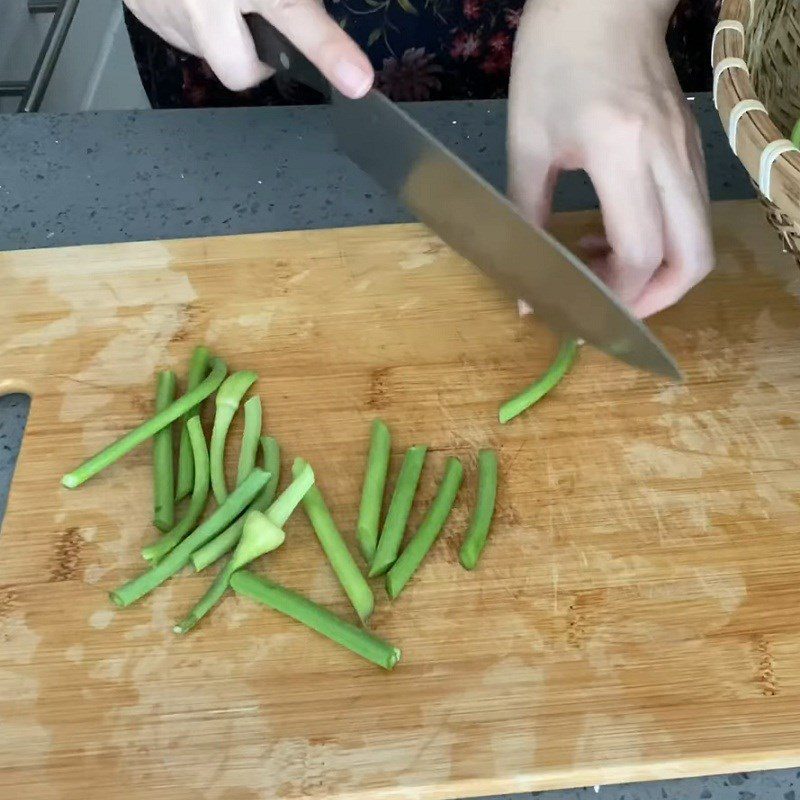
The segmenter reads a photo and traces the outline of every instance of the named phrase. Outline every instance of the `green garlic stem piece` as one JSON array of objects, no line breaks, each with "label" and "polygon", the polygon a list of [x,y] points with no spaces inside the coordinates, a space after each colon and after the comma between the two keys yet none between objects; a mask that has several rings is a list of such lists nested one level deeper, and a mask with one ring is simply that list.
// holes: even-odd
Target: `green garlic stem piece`
[{"label": "green garlic stem piece", "polygon": [[277,526],[282,528],[288,520],[307,492],[315,484],[315,474],[310,465],[306,464],[298,472],[293,468],[293,480],[280,496],[269,506],[266,513],[271,522]]},{"label": "green garlic stem piece", "polygon": [[173,632],[177,634],[184,634],[194,628],[201,619],[214,608],[224,595],[229,586],[229,581],[233,571],[230,566],[229,560],[216,576],[208,589],[198,601],[189,613],[179,622],[173,626]]},{"label": "green garlic stem piece", "polygon": [[284,543],[285,535],[281,529],[272,524],[262,512],[254,510],[246,513],[242,535],[234,552],[206,592],[187,616],[173,627],[174,632],[181,634],[189,631],[215,606],[224,595],[228,587],[230,578],[235,572],[261,556],[276,549]]},{"label": "green garlic stem piece", "polygon": [[479,451],[478,460],[478,483],[476,503],[468,530],[461,547],[459,556],[462,566],[466,569],[471,570],[475,568],[485,545],[495,510],[498,466],[496,453],[492,450],[487,449]]},{"label": "green garlic stem piece", "polygon": [[[175,500],[179,501],[189,494],[194,484],[194,463],[192,459],[192,449],[186,425],[189,419],[200,413],[200,404],[197,404],[183,415],[180,436]],[[211,354],[209,349],[203,346],[199,346],[194,349],[190,362],[187,377],[186,391],[189,392],[195,389],[207,375]]]},{"label": "green garlic stem piece", "polygon": [[525,411],[544,397],[562,380],[573,363],[579,349],[579,343],[574,340],[569,340],[562,343],[554,361],[548,370],[538,379],[519,394],[502,405],[499,411],[499,421],[504,424]]},{"label": "green garlic stem piece", "polygon": [[247,570],[241,570],[234,573],[229,582],[236,593],[245,596],[288,616],[306,625],[322,635],[373,663],[387,670],[392,670],[401,658],[401,650],[391,645],[360,628],[338,617],[327,609],[294,592],[265,579],[257,577]]},{"label": "green garlic stem piece", "polygon": [[254,467],[261,434],[262,420],[262,410],[261,399],[257,396],[253,396],[244,403],[244,428],[241,443],[237,470],[236,485],[240,485]]},{"label": "green garlic stem piece", "polygon": [[396,560],[400,549],[428,448],[424,446],[413,446],[406,452],[387,513],[369,573],[370,578],[384,574]]},{"label": "green garlic stem piece", "polygon": [[800,148],[800,120],[799,118],[792,132],[791,137],[791,141],[796,147]]},{"label": "green garlic stem piece", "polygon": [[230,559],[232,572],[240,569],[265,554],[273,551],[282,545],[285,540],[285,532],[273,523],[265,513],[254,509],[247,513],[241,537]]},{"label": "green garlic stem piece", "polygon": [[388,428],[382,420],[376,418],[371,425],[370,446],[365,471],[357,527],[357,536],[360,549],[368,565],[372,562],[377,544],[384,490],[389,464],[391,445],[391,436]]},{"label": "green garlic stem piece", "polygon": [[[170,423],[155,434],[152,441],[153,465],[153,487],[154,525],[163,532],[169,531],[174,526],[174,476],[172,424]],[[155,403],[155,414],[162,413],[174,401],[177,382],[175,373],[171,371],[163,371],[158,374]]]},{"label": "green garlic stem piece", "polygon": [[[279,528],[283,528],[285,524],[305,494],[314,482],[314,473],[309,465],[292,482],[271,505],[259,502],[253,506],[256,510],[265,511],[271,522]],[[241,535],[244,520],[238,520],[192,555],[192,562],[196,571],[201,571],[235,547]]]},{"label": "green garlic stem piece", "polygon": [[260,445],[264,470],[270,473],[271,477],[268,483],[257,498],[258,510],[264,511],[270,506],[275,496],[280,479],[280,448],[277,440],[270,436],[262,436],[260,439]]},{"label": "green garlic stem piece", "polygon": [[415,534],[386,575],[386,591],[393,600],[398,596],[422,562],[438,536],[450,513],[463,477],[463,467],[458,459],[451,457],[447,460],[444,474],[435,497],[423,521]]},{"label": "green garlic stem piece", "polygon": [[225,362],[215,357],[212,362],[212,370],[197,388],[176,400],[166,409],[145,422],[90,458],[73,471],[62,476],[62,484],[68,488],[75,488],[115,462],[159,431],[176,420],[188,410],[214,392],[220,385],[224,379],[227,369]]},{"label": "green garlic stem piece", "polygon": [[161,560],[147,571],[110,593],[110,597],[118,606],[126,607],[147,594],[181,569],[189,560],[193,552],[208,541],[240,514],[269,480],[269,475],[259,469],[255,469],[244,483],[235,489],[223,504],[188,536],[179,543]]},{"label": "green garlic stem piece", "polygon": [[174,528],[152,544],[142,549],[142,555],[147,561],[156,562],[162,558],[180,542],[194,527],[200,518],[206,505],[209,492],[209,457],[205,438],[199,416],[194,416],[187,421],[186,429],[190,439],[194,469],[194,485],[187,512]]},{"label": "green garlic stem piece", "polygon": [[[317,486],[309,487],[302,501],[304,509],[311,523],[318,540],[336,576],[362,622],[366,622],[372,614],[374,607],[374,600],[372,591],[347,547]],[[308,465],[298,457],[293,464],[293,473],[297,478]]]},{"label": "green garlic stem piece", "polygon": [[256,373],[249,371],[240,371],[234,373],[227,378],[218,389],[215,400],[216,407],[210,447],[210,465],[212,489],[217,503],[221,505],[225,500],[228,494],[225,477],[224,462],[225,443],[231,423],[244,395],[257,379]]}]

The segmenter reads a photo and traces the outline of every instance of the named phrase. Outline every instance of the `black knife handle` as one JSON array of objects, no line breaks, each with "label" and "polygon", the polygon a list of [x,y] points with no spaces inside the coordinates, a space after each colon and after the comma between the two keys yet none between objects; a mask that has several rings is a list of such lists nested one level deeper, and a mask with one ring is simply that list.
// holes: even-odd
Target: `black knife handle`
[{"label": "black knife handle", "polygon": [[252,36],[259,59],[277,72],[285,73],[294,80],[320,92],[328,99],[330,92],[330,85],[320,72],[292,43],[259,14],[246,14],[244,18]]}]

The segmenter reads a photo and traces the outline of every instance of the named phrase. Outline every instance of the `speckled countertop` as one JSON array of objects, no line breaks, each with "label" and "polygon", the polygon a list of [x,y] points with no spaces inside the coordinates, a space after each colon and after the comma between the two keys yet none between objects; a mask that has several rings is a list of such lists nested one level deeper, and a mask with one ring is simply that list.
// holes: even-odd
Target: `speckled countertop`
[{"label": "speckled countertop", "polygon": [[[394,222],[408,220],[409,216],[336,150],[324,108],[274,108],[59,115],[0,115],[0,250]],[[800,772],[781,771],[611,787],[593,788],[515,796],[560,800],[796,800]],[[408,107],[418,119],[498,187],[505,182],[505,102],[419,104]],[[752,196],[748,178],[729,150],[709,97],[700,95],[693,104],[704,134],[712,197],[719,200]],[[27,397],[12,395],[0,398],[0,520],[5,507],[9,483],[28,410]],[[562,180],[556,198],[557,210],[572,210],[596,206],[596,198],[584,176],[575,174]]]},{"label": "speckled countertop", "polygon": [[[0,116],[0,250],[80,244],[329,227],[403,221],[411,218],[341,154],[335,151],[326,109],[320,107],[131,112],[108,112],[68,115]],[[505,185],[505,101],[412,104],[408,108],[422,123],[497,186]],[[710,99],[701,95],[694,104],[704,130],[712,193],[715,199],[732,199],[750,195],[749,180],[729,149]],[[561,182],[555,203],[560,211],[594,206],[595,197],[583,175],[573,174]]]}]

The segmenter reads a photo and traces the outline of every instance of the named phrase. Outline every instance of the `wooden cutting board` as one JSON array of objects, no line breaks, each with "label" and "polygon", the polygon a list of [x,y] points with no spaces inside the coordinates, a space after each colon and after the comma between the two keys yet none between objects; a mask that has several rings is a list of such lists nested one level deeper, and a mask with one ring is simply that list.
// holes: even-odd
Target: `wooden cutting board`
[{"label": "wooden cutting board", "polygon": [[[0,544],[0,797],[32,800],[330,798],[442,798],[793,765],[800,761],[800,280],[755,204],[737,203],[714,209],[721,269],[684,301],[652,324],[686,370],[686,385],[669,386],[590,351],[551,398],[506,428],[495,422],[498,405],[547,365],[554,339],[420,226],[393,226],[0,254],[0,389],[29,391],[35,396]],[[257,369],[267,428],[283,445],[285,458],[306,456],[343,531],[352,539],[370,420],[379,415],[391,425],[396,455],[414,442],[431,444],[415,524],[449,453],[462,457],[468,472],[458,505],[442,537],[407,591],[393,604],[379,593],[373,629],[403,649],[403,662],[387,674],[268,610],[230,596],[194,633],[178,639],[170,625],[206,589],[209,575],[182,575],[130,610],[114,609],[105,593],[143,568],[138,548],[153,537],[148,446],[76,491],[62,489],[59,475],[151,413],[156,369],[183,369],[195,344],[207,343],[233,367]],[[302,513],[289,523],[287,545],[258,568],[347,616],[348,608]],[[479,571],[468,575],[457,564],[457,551],[473,499],[475,451],[488,445],[499,450],[501,480],[496,525]],[[560,233],[568,241],[597,226],[594,215],[561,218]]]}]

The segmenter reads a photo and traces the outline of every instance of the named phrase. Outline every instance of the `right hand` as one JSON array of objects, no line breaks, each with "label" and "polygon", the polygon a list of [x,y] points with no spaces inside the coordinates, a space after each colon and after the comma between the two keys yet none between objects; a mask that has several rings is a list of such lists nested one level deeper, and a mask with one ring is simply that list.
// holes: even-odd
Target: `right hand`
[{"label": "right hand", "polygon": [[365,95],[374,81],[374,72],[367,56],[327,13],[317,0],[123,0],[135,16],[170,44],[190,54],[203,58],[223,85],[233,91],[241,91],[257,85],[272,75],[273,71],[259,60],[243,15],[249,13],[259,13],[296,46],[342,94],[354,99]]}]

